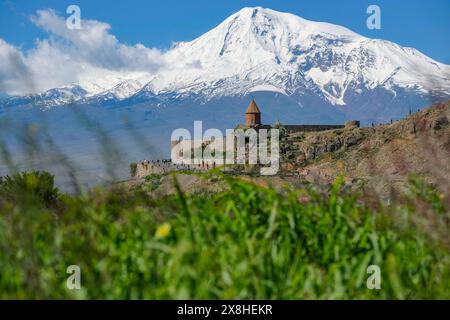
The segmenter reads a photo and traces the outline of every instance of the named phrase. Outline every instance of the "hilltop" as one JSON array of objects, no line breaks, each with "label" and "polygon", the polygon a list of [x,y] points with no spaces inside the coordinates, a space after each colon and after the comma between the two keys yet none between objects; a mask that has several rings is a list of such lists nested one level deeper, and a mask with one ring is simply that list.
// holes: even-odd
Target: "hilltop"
[{"label": "hilltop", "polygon": [[450,113],[450,101],[436,104],[411,115],[405,119],[389,124],[363,128],[343,129],[314,133],[301,133],[290,135],[284,138],[283,162],[283,172],[287,174],[298,174],[301,178],[314,183],[330,184],[339,175],[344,175],[347,182],[352,183],[359,181],[374,188],[384,194],[392,189],[401,188],[409,174],[414,173],[424,178],[430,183],[448,188],[450,180],[450,127],[449,123]]},{"label": "hilltop", "polygon": [[[346,185],[356,190],[361,188],[373,190],[384,198],[394,191],[404,191],[404,187],[411,173],[419,176],[429,183],[439,188],[443,192],[448,192],[450,180],[450,165],[448,161],[450,154],[450,101],[435,104],[394,123],[360,128],[354,127],[318,132],[302,132],[283,135],[280,145],[281,169],[276,177],[258,177],[252,169],[248,167],[239,171],[238,175],[246,180],[251,180],[261,185],[270,185],[280,188],[287,184],[294,186],[303,186],[308,184],[319,187],[329,187],[340,175],[344,176]],[[188,172],[180,172],[177,176],[183,191],[196,193],[221,191],[225,187],[218,183]],[[157,174],[138,179],[134,179],[125,183],[134,187],[150,185],[149,191],[164,194],[174,194],[176,191],[173,185],[173,179],[162,171]]]}]

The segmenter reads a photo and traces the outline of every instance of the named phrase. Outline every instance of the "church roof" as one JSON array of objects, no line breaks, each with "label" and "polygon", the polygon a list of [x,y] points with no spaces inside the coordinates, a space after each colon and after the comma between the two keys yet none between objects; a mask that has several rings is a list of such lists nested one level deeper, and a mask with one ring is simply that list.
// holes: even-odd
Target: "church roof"
[{"label": "church roof", "polygon": [[248,107],[246,112],[247,114],[252,113],[261,113],[254,99],[253,99],[249,106]]}]

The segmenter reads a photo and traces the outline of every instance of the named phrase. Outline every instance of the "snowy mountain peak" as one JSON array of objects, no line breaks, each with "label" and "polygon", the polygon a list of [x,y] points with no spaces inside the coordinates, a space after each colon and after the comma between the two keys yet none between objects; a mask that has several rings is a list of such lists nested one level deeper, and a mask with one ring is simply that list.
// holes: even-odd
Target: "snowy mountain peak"
[{"label": "snowy mountain peak", "polygon": [[230,58],[241,61],[245,57],[245,63],[254,65],[253,61],[267,58],[289,61],[291,57],[292,50],[311,47],[318,35],[329,39],[358,40],[367,39],[346,28],[331,24],[309,21],[289,13],[283,13],[259,7],[252,7],[243,9],[229,17],[218,26],[192,42],[180,44],[175,52],[180,51],[185,55],[196,53],[193,57],[203,62],[210,62],[211,59]]},{"label": "snowy mountain peak", "polygon": [[[152,87],[156,90],[189,88],[197,93],[200,90],[214,95],[233,94],[244,94],[262,88],[272,91],[289,94],[304,88],[320,92],[322,97],[333,104],[346,105],[345,96],[347,89],[372,89],[378,86],[392,87],[398,85],[424,91],[430,90],[437,87],[443,89],[450,87],[449,67],[436,62],[413,49],[401,47],[388,41],[368,39],[353,32],[347,28],[327,23],[310,21],[288,13],[283,13],[259,7],[252,7],[243,9],[229,17],[215,28],[191,42],[181,43],[166,55],[173,66],[183,62],[182,68],[186,72],[175,70],[157,78],[152,83]],[[192,68],[185,66],[197,66]]]},{"label": "snowy mountain peak", "polygon": [[163,55],[165,68],[152,72],[106,74],[103,78],[87,80],[74,85],[75,90],[61,89],[63,94],[58,95],[58,89],[52,89],[50,93],[42,96],[51,98],[58,104],[69,96],[74,101],[77,96],[81,100],[110,101],[123,100],[140,101],[160,95],[166,95],[180,99],[191,96],[207,101],[215,98],[246,95],[251,92],[264,91],[299,97],[312,96],[326,104],[347,106],[379,89],[395,96],[402,89],[417,95],[428,95],[438,92],[440,96],[450,96],[450,66],[439,63],[412,48],[404,48],[389,41],[365,38],[344,27],[327,23],[310,21],[289,13],[284,13],[260,7],[248,7],[236,12],[210,31],[190,42],[180,42]]},{"label": "snowy mountain peak", "polygon": [[279,36],[275,31],[281,29],[290,33],[299,33],[304,39],[311,35],[322,33],[334,37],[347,37],[362,38],[361,36],[344,27],[327,23],[310,21],[290,13],[280,12],[260,7],[247,7],[242,9],[225,20],[223,24],[227,24],[238,20],[245,24],[250,25],[255,35],[262,36]]}]

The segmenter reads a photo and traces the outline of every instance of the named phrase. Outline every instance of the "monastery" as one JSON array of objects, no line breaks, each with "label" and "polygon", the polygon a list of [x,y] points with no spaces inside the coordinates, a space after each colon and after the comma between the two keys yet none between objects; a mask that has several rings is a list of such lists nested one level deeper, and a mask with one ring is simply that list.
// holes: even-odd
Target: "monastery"
[{"label": "monastery", "polygon": [[[136,178],[142,178],[150,174],[162,174],[166,172],[187,170],[196,171],[206,171],[216,167],[215,159],[202,159],[201,162],[192,163],[191,157],[186,158],[187,154],[183,154],[183,150],[194,150],[196,145],[200,145],[203,148],[214,148],[215,140],[211,141],[207,139],[199,142],[189,139],[182,139],[175,141],[171,141],[171,149],[176,148],[182,150],[176,152],[178,158],[174,164],[171,159],[161,160],[154,160],[152,161],[146,160],[139,163],[132,164],[132,176]],[[280,124],[281,127],[285,129],[287,134],[302,132],[315,132],[347,128],[357,127],[361,126],[359,121],[349,121],[342,125],[311,124],[309,125],[288,125]],[[245,125],[237,126],[242,129],[253,129],[257,131],[263,129],[270,129],[275,127],[262,123],[262,114],[254,99],[253,99],[246,110],[245,115]],[[235,146],[226,146],[226,137],[223,137],[224,152],[231,147],[234,151]]]},{"label": "monastery", "polygon": [[[285,128],[287,133],[304,132],[313,132],[330,130],[341,129],[348,127],[360,126],[360,121],[349,121],[344,125],[318,125],[314,124],[308,125],[282,125],[283,128]],[[245,121],[246,119],[245,128],[262,129],[270,129],[272,126],[262,124],[262,117],[261,112],[257,105],[255,100],[253,98],[246,111]]]}]

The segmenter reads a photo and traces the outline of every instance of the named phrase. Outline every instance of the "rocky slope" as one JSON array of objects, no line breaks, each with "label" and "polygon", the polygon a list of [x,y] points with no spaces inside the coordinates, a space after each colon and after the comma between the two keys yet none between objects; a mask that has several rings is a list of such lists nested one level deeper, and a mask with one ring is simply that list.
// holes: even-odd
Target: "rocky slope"
[{"label": "rocky slope", "polygon": [[347,183],[354,183],[358,181],[371,186],[377,191],[385,195],[393,188],[401,188],[403,184],[411,173],[420,175],[428,181],[438,186],[445,192],[450,192],[450,101],[434,105],[410,116],[403,120],[391,124],[365,128],[358,128],[338,130],[316,133],[295,134],[284,138],[283,144],[284,148],[283,173],[287,175],[293,175],[310,182],[317,183],[330,183],[340,174],[345,175]]}]

